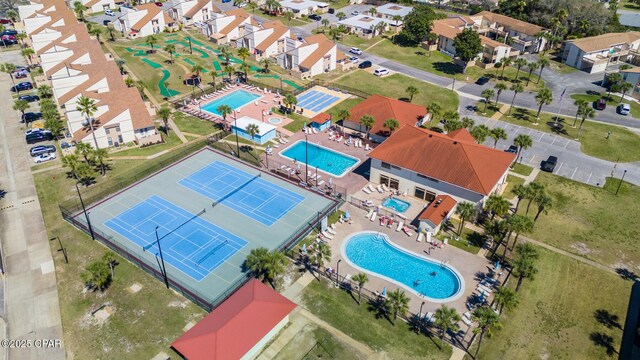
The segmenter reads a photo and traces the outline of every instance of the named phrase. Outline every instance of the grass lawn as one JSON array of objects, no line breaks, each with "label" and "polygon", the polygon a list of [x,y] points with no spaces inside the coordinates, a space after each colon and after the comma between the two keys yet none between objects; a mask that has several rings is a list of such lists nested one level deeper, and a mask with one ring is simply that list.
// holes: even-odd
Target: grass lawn
[{"label": "grass lawn", "polygon": [[[56,242],[50,243],[56,267],[57,289],[61,300],[60,307],[66,352],[70,357],[80,359],[110,358],[119,359],[129,358],[148,359],[163,351],[176,357],[169,348],[171,342],[183,333],[183,327],[190,321],[197,321],[205,315],[204,311],[173,291],[166,290],[163,283],[117,255],[118,264],[115,268],[115,277],[109,288],[102,292],[83,292],[83,285],[79,274],[89,262],[102,256],[107,250],[101,243],[92,241],[90,237],[79,231],[61,218],[57,204],[75,195],[74,180],[67,177],[64,168],[33,175],[49,237],[59,236],[63,244],[68,250],[69,264],[64,263]],[[98,175],[95,186],[132,177],[132,173],[156,163],[161,158],[152,160],[130,160],[112,161],[111,169],[104,178]],[[115,312],[101,325],[95,323],[89,312],[106,303],[110,303]],[[142,289],[134,294],[127,289],[135,283],[141,284]]]},{"label": "grass lawn", "polygon": [[[617,107],[621,101],[621,97],[613,95],[607,98],[607,92],[604,92],[600,94],[572,94],[571,98],[575,100],[579,100],[580,99],[585,100],[590,103],[592,103],[601,98],[604,97],[607,99],[607,106]],[[625,100],[625,102],[629,104],[631,108],[631,116],[637,119],[640,119],[640,105],[634,101]],[[618,115],[622,117],[624,115]]]},{"label": "grass lawn", "polygon": [[304,17],[300,18],[294,18],[289,21],[283,16],[277,16],[266,13],[258,9],[256,12],[252,13],[249,11],[253,16],[254,14],[259,17],[271,20],[278,20],[282,22],[285,26],[290,27],[295,27],[304,25],[309,24],[310,20]]},{"label": "grass lawn", "polygon": [[[436,346],[440,344],[439,339],[416,334],[412,332],[410,326],[399,319],[394,327],[385,317],[377,318],[374,312],[370,311],[367,304],[358,305],[348,292],[330,286],[325,279],[321,281],[314,281],[306,287],[302,295],[304,304],[307,309],[328,323],[354,339],[368,345],[374,350],[386,352],[389,359],[449,359],[451,352],[450,346],[445,343],[445,348],[441,350]],[[357,300],[357,292],[353,294]]]},{"label": "grass lawn", "polygon": [[314,324],[307,324],[292,340],[275,356],[274,360],[307,359],[320,359],[324,358],[333,359],[344,359],[365,360],[365,355],[359,353],[353,348],[342,342],[324,329]]},{"label": "grass lawn", "polygon": [[408,86],[412,85],[419,89],[419,93],[414,96],[413,103],[420,104],[425,106],[432,102],[436,102],[440,104],[444,111],[451,110],[457,111],[459,98],[456,93],[422,81],[399,74],[395,74],[383,77],[378,77],[366,72],[362,70],[358,70],[336,81],[337,84],[356,88],[365,92],[372,94],[378,94],[395,99],[406,96],[405,91]]},{"label": "grass lawn", "polygon": [[484,244],[486,240],[485,236],[465,227],[462,232],[462,236],[459,237],[459,241],[455,239],[458,238],[457,231],[459,227],[459,221],[455,219],[451,219],[451,226],[445,230],[441,231],[436,237],[441,240],[448,239],[448,244],[473,254],[477,254]]},{"label": "grass lawn", "polygon": [[[553,207],[548,214],[540,216],[531,237],[567,251],[583,256],[606,265],[618,267],[626,265],[640,266],[640,248],[637,244],[639,233],[637,227],[633,226],[640,217],[640,188],[627,183],[622,184],[618,197],[614,194],[619,180],[608,179],[603,189],[587,185],[554,175],[540,172],[535,181],[544,184],[553,199]],[[622,172],[618,170],[615,175],[619,177]]]},{"label": "grass lawn", "polygon": [[178,137],[173,131],[169,131],[168,137],[164,132],[159,130],[165,143],[148,146],[141,148],[134,147],[130,149],[125,150],[116,152],[109,155],[115,158],[123,156],[147,156],[152,155],[161,151],[167,150],[172,148],[182,143]]},{"label": "grass lawn", "polygon": [[[613,161],[630,162],[640,160],[640,136],[629,130],[619,126],[595,122],[587,120],[584,125],[580,135],[581,149],[585,154],[606,160]],[[538,121],[538,125],[534,125],[536,119],[535,117],[536,111],[518,108],[514,108],[510,117],[505,114],[499,120],[562,136],[571,139],[575,139],[577,135],[579,127],[580,119],[578,119],[576,129],[572,127],[574,120],[573,118],[559,117],[559,122],[561,125],[559,130],[554,127],[554,121],[557,116],[547,113],[541,113]],[[609,139],[606,139],[608,131],[612,131]]]},{"label": "grass lawn", "polygon": [[[503,329],[494,332],[491,338],[485,337],[478,359],[604,359],[617,357],[607,356],[606,348],[595,344],[591,339],[603,334],[611,337],[611,346],[618,351],[623,330],[615,327],[609,328],[596,320],[595,314],[599,309],[601,314],[608,314],[610,319],[617,317],[617,323],[623,326],[625,318],[631,283],[615,275],[539,247],[540,257],[537,263],[538,272],[532,282],[525,280],[519,292],[520,303],[516,309],[502,315]],[[512,279],[509,286],[515,286],[516,279]]]},{"label": "grass lawn", "polygon": [[519,163],[515,163],[513,167],[510,171],[511,171],[518,174],[526,176],[530,175],[533,170],[533,168]]},{"label": "grass lawn", "polygon": [[[356,47],[363,51],[368,48],[372,45],[384,39],[378,36],[371,39],[366,39],[356,35],[352,34],[348,34],[343,36],[339,41],[339,42],[352,47]],[[370,49],[372,52],[376,49],[374,48]],[[348,54],[349,56],[354,55],[352,54]],[[328,32],[328,28],[326,31]]]},{"label": "grass lawn", "polygon": [[353,97],[348,99],[347,99],[334,106],[327,111],[327,113],[331,115],[332,119],[336,120],[339,119],[338,114],[341,110],[349,110],[356,105],[363,101],[364,101],[364,99],[359,97]]},{"label": "grass lawn", "polygon": [[478,115],[490,118],[500,109],[496,107],[494,99],[491,99],[491,100],[490,104],[487,104],[485,113],[485,103],[484,99],[478,101],[475,106],[475,113]]},{"label": "grass lawn", "polygon": [[625,2],[621,2],[619,6],[622,8],[624,8],[626,10],[636,11],[640,11],[640,5],[636,4],[632,2],[628,2],[624,1]]},{"label": "grass lawn", "polygon": [[544,55],[540,54],[537,56],[541,57],[544,56],[549,60],[551,69],[561,74],[568,74],[579,70],[567,65],[561,62],[562,51],[552,52],[548,52]]},{"label": "grass lawn", "polygon": [[[310,123],[310,119],[302,115],[298,114],[294,112],[295,113],[288,114],[285,116],[294,121],[284,126],[284,128],[295,133],[299,131],[303,128],[305,123],[308,124]],[[280,114],[281,115],[285,115],[278,110],[280,109],[276,109],[276,113]]]},{"label": "grass lawn", "polygon": [[204,135],[208,135],[219,130],[211,122],[205,121],[192,116],[186,115],[180,112],[181,116],[176,117],[173,119],[175,123],[181,131],[193,134]]},{"label": "grass lawn", "polygon": [[503,192],[503,196],[504,196],[509,199],[513,199],[516,195],[512,192],[513,188],[517,185],[523,184],[525,180],[523,178],[511,175],[507,175],[507,186]]}]

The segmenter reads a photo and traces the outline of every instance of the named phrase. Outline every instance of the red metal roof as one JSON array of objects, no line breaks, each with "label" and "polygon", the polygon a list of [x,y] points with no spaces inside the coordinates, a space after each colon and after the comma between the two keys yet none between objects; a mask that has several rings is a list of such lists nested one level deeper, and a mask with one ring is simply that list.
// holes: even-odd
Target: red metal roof
[{"label": "red metal roof", "polygon": [[240,359],[250,350],[297,306],[296,304],[255,279],[247,283],[197,324],[172,343],[172,347],[188,360],[215,360]]},{"label": "red metal roof", "polygon": [[453,208],[456,206],[457,202],[453,198],[448,195],[439,195],[419,214],[418,219],[421,220],[427,220],[431,222],[434,226],[439,226]]},{"label": "red metal roof", "polygon": [[376,121],[370,131],[374,134],[386,135],[389,130],[383,126],[386,120],[393,118],[399,121],[400,126],[407,125],[414,125],[427,114],[427,109],[423,106],[385,97],[377,94],[374,94],[350,109],[351,120],[355,122],[359,122],[363,115],[372,115]]}]

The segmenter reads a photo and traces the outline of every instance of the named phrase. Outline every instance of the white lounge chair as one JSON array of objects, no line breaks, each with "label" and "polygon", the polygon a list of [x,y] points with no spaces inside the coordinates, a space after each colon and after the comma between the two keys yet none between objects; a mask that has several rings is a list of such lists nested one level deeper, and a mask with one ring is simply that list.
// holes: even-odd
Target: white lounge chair
[{"label": "white lounge chair", "polygon": [[375,220],[377,216],[377,212],[374,211],[371,215],[370,217],[370,221],[373,221],[371,222],[375,221]]},{"label": "white lounge chair", "polygon": [[463,316],[470,320],[472,319],[472,315],[471,312],[468,311],[464,313]]},{"label": "white lounge chair", "polygon": [[424,233],[420,232],[418,235],[417,240],[417,242],[421,242],[424,237]]},{"label": "white lounge chair", "polygon": [[334,223],[330,225],[330,228],[334,230],[335,232],[336,228],[335,223]]},{"label": "white lounge chair", "polygon": [[329,138],[330,142],[331,141],[335,139],[335,135],[330,135]]},{"label": "white lounge chair", "polygon": [[378,185],[377,187],[377,191],[380,193],[384,193],[384,191],[381,186],[382,185]]},{"label": "white lounge chair", "polygon": [[467,317],[462,317],[462,321],[468,326],[470,326],[468,327],[472,326],[472,321],[466,318]]},{"label": "white lounge chair", "polygon": [[366,144],[365,147],[365,151],[367,151],[371,150],[371,147],[370,149],[369,144]]},{"label": "white lounge chair", "polygon": [[404,221],[400,220],[402,221],[399,221],[397,227],[395,231],[398,232],[401,230],[404,224]]},{"label": "white lounge chair", "polygon": [[375,190],[371,184],[368,184],[366,188],[373,193]]},{"label": "white lounge chair", "polygon": [[318,129],[314,127],[313,126],[312,131],[315,135],[316,134],[318,133]]},{"label": "white lounge chair", "polygon": [[325,182],[326,181],[322,180],[318,182],[317,185],[318,186],[320,186],[324,184]]},{"label": "white lounge chair", "polygon": [[282,144],[286,144],[286,143],[282,138],[278,138],[278,141]]},{"label": "white lounge chair", "polygon": [[434,315],[432,312],[427,312],[427,313],[424,318],[424,319],[427,324],[431,323]]},{"label": "white lounge chair", "polygon": [[389,188],[384,184],[382,184],[382,187],[385,192],[388,192],[389,190]]},{"label": "white lounge chair", "polygon": [[324,230],[321,234],[325,237],[329,239],[333,239],[333,236],[332,236],[325,231]]},{"label": "white lounge chair", "polygon": [[372,192],[370,190],[369,191],[367,187],[366,187],[361,190],[367,194],[371,194]]},{"label": "white lounge chair", "polygon": [[370,218],[372,215],[374,211],[374,209],[371,209],[365,216],[366,218]]},{"label": "white lounge chair", "polygon": [[412,232],[411,232],[409,227],[408,226],[404,226],[402,229],[408,237],[411,237],[412,236]]},{"label": "white lounge chair", "polygon": [[330,228],[326,228],[328,229],[326,230],[329,234],[334,235],[336,235],[336,231]]}]

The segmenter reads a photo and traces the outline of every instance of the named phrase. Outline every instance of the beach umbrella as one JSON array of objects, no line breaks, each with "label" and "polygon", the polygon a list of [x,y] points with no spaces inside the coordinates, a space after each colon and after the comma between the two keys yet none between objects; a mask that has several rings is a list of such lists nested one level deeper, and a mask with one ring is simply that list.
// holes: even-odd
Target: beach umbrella
[{"label": "beach umbrella", "polygon": [[307,254],[305,253],[307,253],[307,249],[306,244],[303,244],[302,249],[301,249],[303,253]]},{"label": "beach umbrella", "polygon": [[381,294],[382,297],[386,297],[387,293],[387,289],[388,288],[384,287]]},{"label": "beach umbrella", "polygon": [[332,180],[331,176],[328,180],[329,187],[330,186],[332,186]]},{"label": "beach umbrella", "polygon": [[346,211],[345,214],[345,218],[348,219],[350,218],[350,214],[349,211]]}]

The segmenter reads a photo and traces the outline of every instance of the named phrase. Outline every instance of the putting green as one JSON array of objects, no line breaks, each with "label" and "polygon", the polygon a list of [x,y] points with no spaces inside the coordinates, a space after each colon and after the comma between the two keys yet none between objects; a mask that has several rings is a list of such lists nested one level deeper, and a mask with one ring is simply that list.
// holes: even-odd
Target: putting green
[{"label": "putting green", "polygon": [[[201,47],[204,47],[204,45],[201,41],[200,43],[199,41],[192,38],[191,39],[191,43],[197,45]],[[183,38],[187,41],[189,41],[190,37],[185,37]]]},{"label": "putting green", "polygon": [[193,60],[187,58],[183,58],[182,60],[187,63],[193,66],[197,65],[196,64],[196,63],[192,61]]},{"label": "putting green", "polygon": [[287,84],[295,88],[296,89],[302,89],[303,87],[289,80],[283,80],[283,83]]},{"label": "putting green", "polygon": [[143,50],[139,49],[125,48],[128,52],[134,53],[133,55],[138,57],[143,56],[147,56],[146,52]]},{"label": "putting green", "polygon": [[160,68],[163,66],[155,62],[145,58],[143,58],[142,61],[146,63],[151,66],[151,67],[155,69]]},{"label": "putting green", "polygon": [[171,97],[180,94],[178,91],[172,90],[167,88],[164,84],[165,81],[170,77],[170,73],[168,70],[164,69],[162,70],[163,74],[163,78],[160,80],[158,85],[160,90],[160,94],[164,97]]},{"label": "putting green", "polygon": [[213,65],[216,71],[222,71],[222,68],[219,62],[217,61],[213,61]]},{"label": "putting green", "polygon": [[200,53],[200,57],[203,59],[209,58],[210,56],[206,52],[196,48],[193,48],[193,51],[196,52]]},{"label": "putting green", "polygon": [[259,74],[257,74],[253,75],[257,78],[278,78],[281,76],[275,75]]}]

